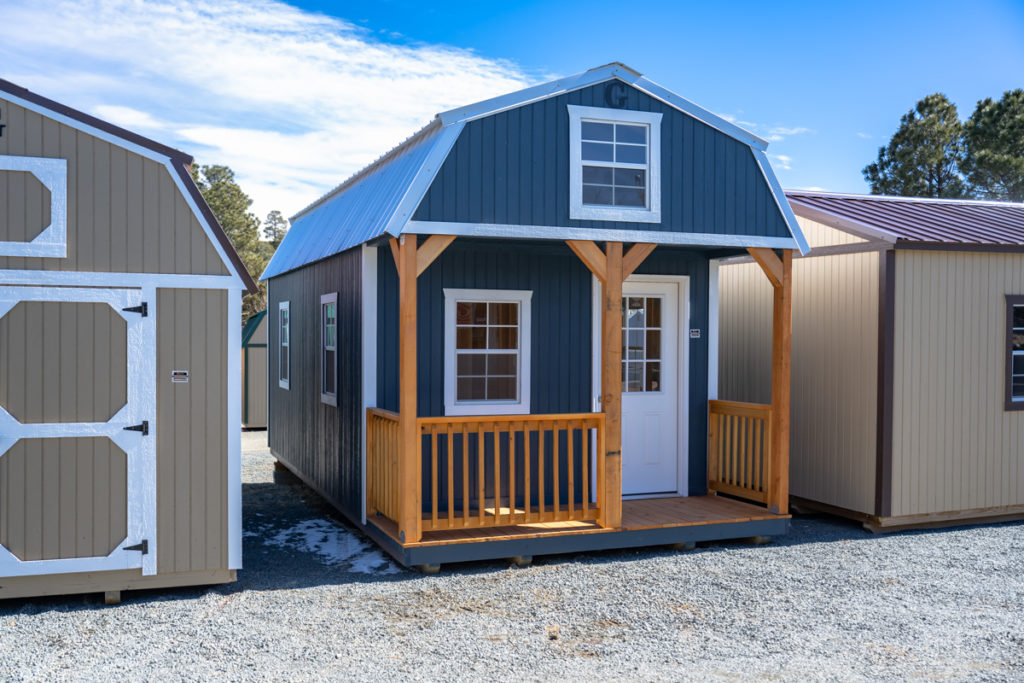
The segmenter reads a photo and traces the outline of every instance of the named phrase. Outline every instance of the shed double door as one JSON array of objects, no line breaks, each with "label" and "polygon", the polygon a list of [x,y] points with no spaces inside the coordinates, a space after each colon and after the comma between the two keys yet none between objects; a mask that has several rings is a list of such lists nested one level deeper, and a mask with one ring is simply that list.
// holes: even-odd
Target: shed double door
[{"label": "shed double door", "polygon": [[9,577],[141,568],[146,575],[156,572],[155,441],[155,299],[138,289],[0,286],[0,577]]}]

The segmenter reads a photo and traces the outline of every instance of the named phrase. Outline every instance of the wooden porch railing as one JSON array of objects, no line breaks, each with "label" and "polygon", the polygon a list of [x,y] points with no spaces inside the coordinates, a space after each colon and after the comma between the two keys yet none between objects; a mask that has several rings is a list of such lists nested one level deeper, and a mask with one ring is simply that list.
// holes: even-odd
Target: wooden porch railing
[{"label": "wooden porch railing", "polygon": [[[424,453],[424,499],[429,510],[423,517],[423,530],[503,526],[527,523],[597,519],[603,496],[604,437],[604,415],[600,414],[542,415],[421,418],[417,420]],[[592,444],[596,445],[597,500],[591,503]]]},{"label": "wooden porch railing", "polygon": [[[379,514],[397,522],[403,501],[422,501],[422,531],[503,526],[561,521],[598,521],[604,500],[605,416],[600,414],[441,417],[417,418],[417,432],[420,436],[422,491],[404,491],[399,480],[400,435],[398,414],[372,407],[367,412],[367,515]],[[596,500],[591,500],[591,490],[596,491]]]},{"label": "wooden porch railing", "polygon": [[773,463],[771,455],[771,406],[758,404],[711,400],[709,404],[709,456],[708,460],[709,490],[719,492],[762,503],[768,504]]},{"label": "wooden porch railing", "polygon": [[398,519],[400,501],[399,478],[399,414],[378,408],[368,408],[367,415],[366,447],[367,461],[367,515],[371,516],[378,513],[393,520]]}]

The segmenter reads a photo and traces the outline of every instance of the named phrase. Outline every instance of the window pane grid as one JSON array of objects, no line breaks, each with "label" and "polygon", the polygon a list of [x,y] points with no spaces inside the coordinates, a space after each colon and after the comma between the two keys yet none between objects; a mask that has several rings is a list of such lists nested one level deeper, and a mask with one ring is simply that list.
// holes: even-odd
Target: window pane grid
[{"label": "window pane grid", "polygon": [[583,186],[582,201],[585,205],[621,206],[643,208],[647,206],[648,160],[648,128],[646,124],[629,124],[583,120],[581,124],[581,153]]},{"label": "window pane grid", "polygon": [[456,301],[456,401],[518,401],[519,375],[519,302]]},{"label": "window pane grid", "polygon": [[623,312],[622,345],[623,350],[622,371],[623,391],[628,392],[661,392],[661,317],[662,297],[623,297]]}]

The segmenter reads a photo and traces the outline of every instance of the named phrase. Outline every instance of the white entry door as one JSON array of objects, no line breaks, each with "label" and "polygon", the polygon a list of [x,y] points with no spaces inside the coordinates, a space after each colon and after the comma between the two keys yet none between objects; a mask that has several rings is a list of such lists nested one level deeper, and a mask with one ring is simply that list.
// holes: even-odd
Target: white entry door
[{"label": "white entry door", "polygon": [[622,495],[674,494],[680,490],[680,469],[684,464],[681,457],[679,395],[686,377],[679,366],[680,282],[636,281],[631,279],[623,285],[622,422]]}]

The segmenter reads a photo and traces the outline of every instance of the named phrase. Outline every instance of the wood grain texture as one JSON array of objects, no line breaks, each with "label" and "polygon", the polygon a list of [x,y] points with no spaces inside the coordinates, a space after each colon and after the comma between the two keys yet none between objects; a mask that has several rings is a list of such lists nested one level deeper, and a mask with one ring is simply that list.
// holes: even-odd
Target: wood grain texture
[{"label": "wood grain texture", "polygon": [[411,235],[399,238],[399,280],[400,284],[399,307],[399,416],[399,447],[401,451],[398,467],[399,487],[401,498],[397,520],[401,538],[408,542],[415,542],[421,537],[421,449],[417,424],[418,411],[417,392],[417,236]]},{"label": "wood grain texture", "polygon": [[622,348],[622,286],[623,282],[622,243],[610,242],[606,244],[607,267],[607,281],[602,288],[602,409],[606,416],[605,433],[605,488],[600,523],[607,528],[618,528],[622,522],[621,414],[622,374],[621,368]]}]

